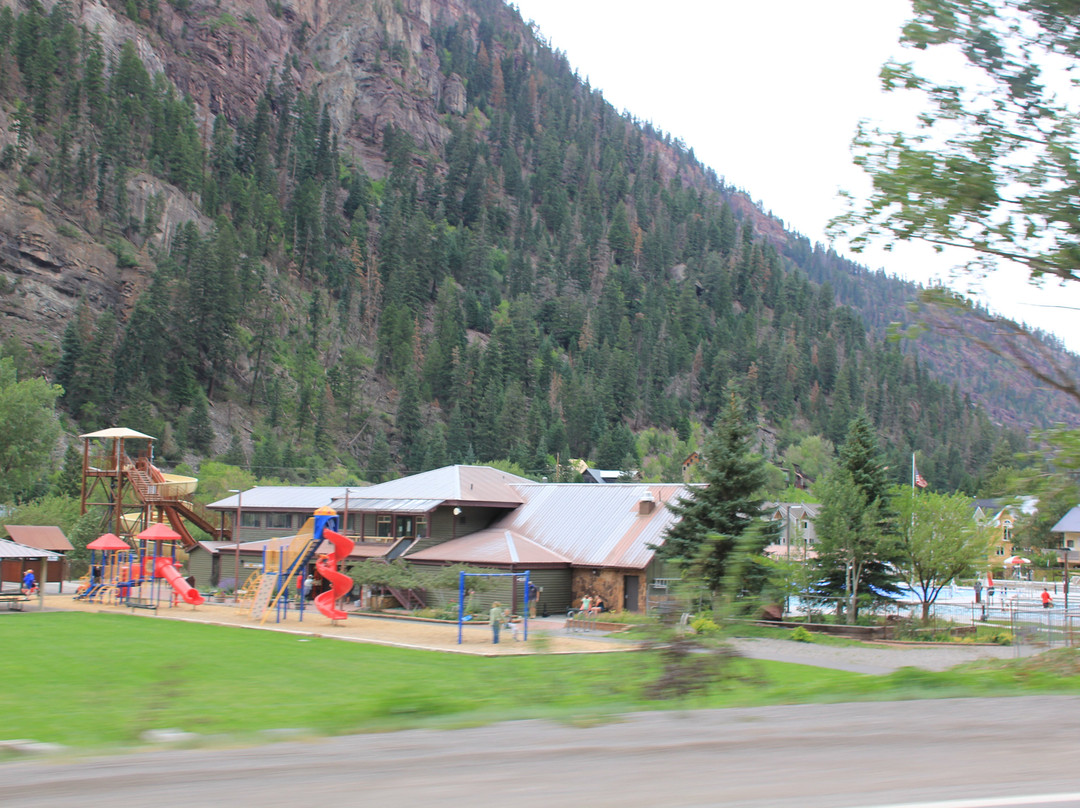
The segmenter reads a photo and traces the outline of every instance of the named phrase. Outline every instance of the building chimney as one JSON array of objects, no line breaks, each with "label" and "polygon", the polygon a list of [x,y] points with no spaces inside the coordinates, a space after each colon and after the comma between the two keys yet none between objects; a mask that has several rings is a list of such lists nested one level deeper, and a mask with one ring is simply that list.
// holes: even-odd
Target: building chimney
[{"label": "building chimney", "polygon": [[639,501],[639,515],[647,515],[653,512],[655,505],[655,500],[651,491],[646,490]]}]

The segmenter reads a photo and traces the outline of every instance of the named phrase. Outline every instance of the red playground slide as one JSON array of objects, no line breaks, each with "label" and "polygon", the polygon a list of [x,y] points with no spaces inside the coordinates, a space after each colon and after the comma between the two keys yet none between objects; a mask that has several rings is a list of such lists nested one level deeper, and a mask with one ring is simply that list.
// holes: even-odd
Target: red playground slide
[{"label": "red playground slide", "polygon": [[188,584],[168,558],[164,557],[157,557],[155,564],[155,576],[164,578],[187,603],[194,605],[201,605],[206,601],[199,592]]},{"label": "red playground slide", "polygon": [[348,538],[331,530],[323,530],[323,538],[331,542],[335,551],[316,562],[316,571],[330,584],[331,589],[322,593],[315,598],[314,603],[320,612],[332,620],[342,620],[347,618],[348,614],[335,606],[337,599],[348,593],[354,585],[353,581],[349,576],[337,571],[337,564],[339,560],[347,558],[354,546],[354,542]]}]

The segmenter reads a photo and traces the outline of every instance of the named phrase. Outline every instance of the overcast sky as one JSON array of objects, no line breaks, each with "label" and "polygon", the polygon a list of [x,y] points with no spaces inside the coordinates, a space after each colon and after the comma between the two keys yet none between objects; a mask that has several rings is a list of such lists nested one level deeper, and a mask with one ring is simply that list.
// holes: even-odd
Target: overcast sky
[{"label": "overcast sky", "polygon": [[[864,175],[851,162],[849,145],[860,119],[899,123],[913,108],[879,90],[878,71],[887,58],[905,56],[897,37],[911,7],[905,0],[652,0],[516,0],[524,20],[533,20],[552,47],[565,52],[572,66],[618,109],[627,111],[684,141],[697,158],[795,230],[823,242],[826,223],[842,209],[836,193],[841,188],[860,193],[869,187]],[[1030,286],[1022,269],[1016,269],[983,284],[983,302],[1011,317],[1057,333],[1073,351],[1080,351],[1080,312],[1059,308],[1062,304],[1080,308],[1080,284],[1039,290]],[[919,282],[948,278],[952,263],[926,250],[914,248],[895,254],[879,252],[852,257],[859,262]]]}]

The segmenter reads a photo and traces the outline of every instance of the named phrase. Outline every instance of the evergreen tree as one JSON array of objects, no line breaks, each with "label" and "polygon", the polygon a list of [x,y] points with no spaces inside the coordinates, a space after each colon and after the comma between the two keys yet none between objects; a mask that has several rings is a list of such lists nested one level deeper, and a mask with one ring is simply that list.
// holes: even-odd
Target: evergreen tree
[{"label": "evergreen tree", "polygon": [[74,444],[68,444],[65,450],[62,466],[53,478],[50,493],[56,496],[72,498],[79,497],[81,493],[82,469],[82,458],[81,454]]},{"label": "evergreen tree", "polygon": [[824,505],[815,524],[819,536],[817,566],[821,579],[817,591],[824,596],[845,599],[848,621],[853,624],[857,619],[860,594],[872,601],[890,600],[900,594],[894,566],[898,551],[895,515],[891,509],[885,459],[878,445],[876,434],[865,413],[861,411],[851,422],[836,466],[815,489]]},{"label": "evergreen tree", "polygon": [[186,422],[186,437],[188,446],[197,451],[204,454],[210,451],[214,436],[213,428],[210,421],[208,404],[206,396],[200,390],[194,400]]},{"label": "evergreen tree", "polygon": [[[680,519],[668,531],[663,545],[658,548],[659,555],[683,567],[693,563],[700,568],[702,578],[715,592],[723,581],[734,551],[753,523],[764,515],[760,493],[766,478],[764,458],[752,452],[751,429],[746,420],[743,403],[734,392],[729,392],[728,403],[707,441],[703,453],[705,487],[693,490],[692,496],[669,506]],[[759,546],[751,550],[760,551],[768,541],[768,534],[762,534]],[[708,555],[702,557],[703,548]]]},{"label": "evergreen tree", "polygon": [[389,445],[385,433],[380,429],[376,429],[368,456],[366,476],[371,482],[376,483],[395,478]]},{"label": "evergreen tree", "polygon": [[415,373],[411,371],[406,372],[399,400],[394,425],[402,446],[402,457],[409,472],[414,473],[419,470],[423,460],[423,452],[422,421],[419,406],[418,386]]},{"label": "evergreen tree", "polygon": [[240,436],[234,431],[231,435],[229,447],[222,459],[223,462],[238,467],[245,467],[247,462]]}]

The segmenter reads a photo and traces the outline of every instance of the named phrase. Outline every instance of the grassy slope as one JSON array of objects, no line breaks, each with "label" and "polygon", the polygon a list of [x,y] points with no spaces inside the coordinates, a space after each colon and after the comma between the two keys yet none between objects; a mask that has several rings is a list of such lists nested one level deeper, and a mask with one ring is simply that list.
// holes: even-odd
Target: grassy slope
[{"label": "grassy slope", "polygon": [[26,614],[0,619],[0,644],[5,650],[0,712],[4,717],[3,738],[21,737],[82,747],[131,743],[149,728],[176,728],[204,734],[243,735],[265,729],[298,728],[328,734],[422,725],[453,726],[529,717],[579,720],[629,710],[870,699],[1017,694],[1023,692],[1076,692],[1080,684],[1075,657],[1051,670],[1020,664],[934,674],[908,669],[884,678],[778,663],[745,660],[735,663],[745,679],[693,700],[658,702],[645,699],[642,689],[657,677],[657,661],[651,653],[483,658],[296,637],[284,634],[115,615]]}]

